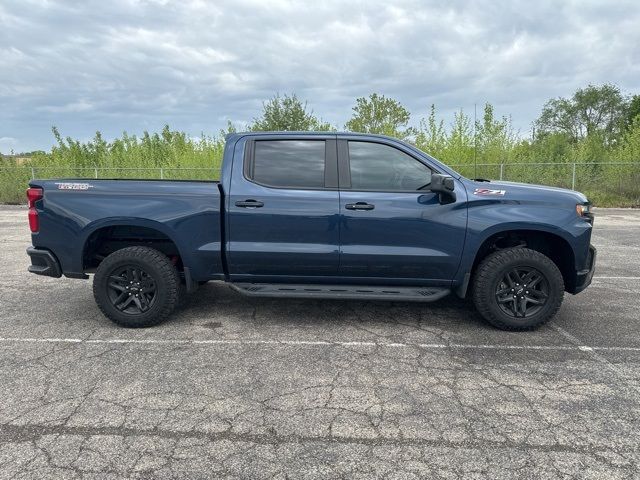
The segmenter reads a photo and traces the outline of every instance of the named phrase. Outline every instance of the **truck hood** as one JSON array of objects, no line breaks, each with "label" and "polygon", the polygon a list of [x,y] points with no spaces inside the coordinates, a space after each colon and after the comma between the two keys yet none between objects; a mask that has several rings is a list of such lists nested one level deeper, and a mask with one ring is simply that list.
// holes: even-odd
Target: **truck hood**
[{"label": "truck hood", "polygon": [[506,200],[540,200],[552,202],[583,203],[588,201],[585,195],[579,192],[569,189],[547,186],[515,182],[497,181],[479,181],[469,180],[466,185],[470,197],[502,198]]}]

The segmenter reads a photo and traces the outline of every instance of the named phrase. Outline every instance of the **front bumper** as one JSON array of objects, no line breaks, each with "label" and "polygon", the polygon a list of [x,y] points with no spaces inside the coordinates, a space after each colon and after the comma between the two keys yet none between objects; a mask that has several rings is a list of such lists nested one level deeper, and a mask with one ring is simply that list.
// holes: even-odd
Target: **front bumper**
[{"label": "front bumper", "polygon": [[59,263],[57,259],[50,251],[33,247],[27,248],[27,253],[30,257],[32,264],[28,267],[28,271],[36,274],[58,278],[62,276],[62,271]]},{"label": "front bumper", "polygon": [[590,245],[588,254],[587,261],[588,268],[577,272],[576,281],[576,285],[575,292],[576,294],[582,291],[590,285],[595,272],[595,268],[597,252],[596,248]]}]

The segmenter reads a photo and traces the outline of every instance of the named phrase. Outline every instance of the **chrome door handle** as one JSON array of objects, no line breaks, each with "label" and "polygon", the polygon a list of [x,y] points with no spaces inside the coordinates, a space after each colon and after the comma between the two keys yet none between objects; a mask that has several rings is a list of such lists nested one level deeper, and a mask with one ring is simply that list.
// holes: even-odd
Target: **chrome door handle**
[{"label": "chrome door handle", "polygon": [[264,206],[263,202],[251,199],[248,199],[244,201],[239,201],[235,202],[235,206],[245,208],[259,208]]},{"label": "chrome door handle", "polygon": [[346,203],[345,208],[349,210],[373,210],[375,207],[375,205],[366,203],[367,202],[357,202],[355,203],[347,204]]}]

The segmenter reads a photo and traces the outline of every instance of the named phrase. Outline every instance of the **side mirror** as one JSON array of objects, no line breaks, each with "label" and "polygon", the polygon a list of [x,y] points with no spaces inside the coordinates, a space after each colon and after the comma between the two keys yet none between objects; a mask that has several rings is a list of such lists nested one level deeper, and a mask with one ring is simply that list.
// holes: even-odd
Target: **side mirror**
[{"label": "side mirror", "polygon": [[454,192],[455,187],[454,178],[448,175],[438,174],[432,174],[431,179],[430,190],[435,193],[440,193],[440,203],[450,203],[456,200],[456,196]]}]

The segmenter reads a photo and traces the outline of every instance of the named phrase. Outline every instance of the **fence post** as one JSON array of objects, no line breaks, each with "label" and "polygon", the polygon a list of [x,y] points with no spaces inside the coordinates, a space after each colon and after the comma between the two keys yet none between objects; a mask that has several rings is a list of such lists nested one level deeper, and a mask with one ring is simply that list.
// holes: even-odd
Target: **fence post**
[{"label": "fence post", "polygon": [[500,175],[499,180],[502,181],[503,179],[503,173],[504,167],[504,163],[501,163],[500,166]]},{"label": "fence post", "polygon": [[32,180],[35,179],[35,171],[34,167],[31,167],[31,178]]},{"label": "fence post", "polygon": [[98,179],[98,168],[94,168],[95,178]]},{"label": "fence post", "polygon": [[161,166],[160,171],[160,179],[164,179],[164,176],[163,169]]},{"label": "fence post", "polygon": [[575,190],[576,176],[576,164],[577,163],[573,162],[572,169],[572,190]]}]

